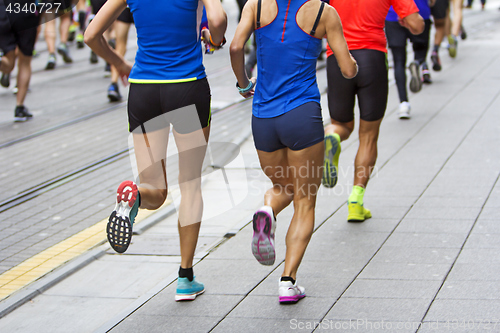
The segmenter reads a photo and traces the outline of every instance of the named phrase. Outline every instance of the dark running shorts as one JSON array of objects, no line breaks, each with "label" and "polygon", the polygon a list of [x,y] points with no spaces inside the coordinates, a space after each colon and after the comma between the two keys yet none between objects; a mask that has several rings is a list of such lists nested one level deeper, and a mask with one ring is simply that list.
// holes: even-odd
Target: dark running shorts
[{"label": "dark running shorts", "polygon": [[207,127],[210,123],[211,113],[210,105],[211,101],[211,93],[207,78],[203,78],[195,81],[176,83],[154,84],[143,84],[131,83],[128,100],[129,131],[132,132],[138,127],[147,123],[146,130],[151,131],[161,129],[172,124],[176,132],[183,134],[190,133],[199,129]]},{"label": "dark running shorts", "polygon": [[128,9],[128,7],[122,11],[122,13],[118,16],[117,20],[125,23],[130,24],[134,23],[133,15],[132,14],[129,7]]},{"label": "dark running shorts", "polygon": [[93,14],[97,14],[97,13],[102,7],[105,4],[106,0],[91,0],[90,3],[91,1],[92,12]]},{"label": "dark running shorts", "polygon": [[20,14],[16,19],[11,22],[8,17],[4,3],[0,1],[0,48],[5,54],[19,47],[19,48],[23,55],[28,56],[32,56],[36,39],[37,27],[40,21],[40,17],[41,16],[29,13],[24,15]]},{"label": "dark running shorts", "polygon": [[[129,8],[127,7],[119,16],[117,19],[118,20],[125,23],[134,23],[133,16]],[[91,0],[92,13],[95,14],[99,11],[106,2],[108,0]]]},{"label": "dark running shorts", "polygon": [[295,151],[307,148],[324,140],[324,133],[321,109],[320,105],[316,102],[309,102],[279,116],[271,118],[258,118],[252,115],[252,130],[256,149],[267,152],[273,152],[287,147]]},{"label": "dark running shorts", "polygon": [[388,44],[390,48],[397,47],[405,47],[408,38],[413,44],[427,45],[426,49],[429,44],[430,32],[431,26],[431,22],[429,19],[425,21],[425,26],[424,30],[421,34],[417,35],[413,35],[409,30],[401,26],[399,22],[389,21],[385,21],[385,31],[387,39]]},{"label": "dark running shorts", "polygon": [[354,120],[354,115],[355,97],[358,96],[360,112],[360,119],[367,121],[375,121],[380,119],[384,116],[387,104],[388,92],[388,74],[386,53],[380,51],[367,49],[349,51],[356,60],[359,68],[357,76],[352,79],[348,79],[344,78],[337,63],[335,56],[328,56],[327,61],[328,104],[331,119],[341,122],[350,122]]},{"label": "dark running shorts", "polygon": [[431,7],[431,14],[435,20],[443,19],[446,18],[446,13],[449,6],[449,0],[436,0],[436,1],[433,7]]}]

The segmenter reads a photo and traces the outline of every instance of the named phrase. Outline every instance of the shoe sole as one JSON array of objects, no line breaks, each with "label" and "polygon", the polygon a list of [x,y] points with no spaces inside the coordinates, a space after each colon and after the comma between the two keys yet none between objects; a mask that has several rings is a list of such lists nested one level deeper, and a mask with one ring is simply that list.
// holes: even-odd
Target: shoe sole
[{"label": "shoe sole", "polygon": [[205,290],[204,288],[202,291],[196,293],[184,295],[182,294],[176,294],[175,297],[175,301],[190,301],[194,300],[197,296],[203,294]]},{"label": "shoe sole", "polygon": [[451,47],[451,45],[449,49],[448,52],[449,50],[449,55],[451,58],[455,58],[456,56],[456,47]]},{"label": "shoe sole", "polygon": [[72,63],[73,61],[71,57],[69,57],[69,55],[63,50],[59,49],[57,50],[58,54],[59,54],[63,57],[63,61],[66,63]]},{"label": "shoe sole", "polygon": [[289,296],[279,296],[279,303],[282,304],[294,304],[298,302],[298,301],[306,296],[304,293],[303,295]]},{"label": "shoe sole", "polygon": [[325,153],[323,174],[322,181],[323,186],[328,188],[332,188],[337,185],[338,179],[338,169],[334,160],[336,155],[339,148],[339,143],[333,136],[329,135],[325,137]]},{"label": "shoe sole", "polygon": [[0,81],[0,85],[3,87],[8,88],[10,85],[10,77],[6,75],[3,75]]},{"label": "shoe sole", "polygon": [[430,78],[430,74],[423,74],[423,83],[426,84],[430,84],[432,83],[432,79]]},{"label": "shoe sole", "polygon": [[121,100],[121,96],[116,94],[112,94],[108,93],[108,98],[110,101],[111,102],[117,102]]},{"label": "shoe sole", "polygon": [[29,120],[31,118],[25,117],[14,117],[14,122],[25,122]]},{"label": "shoe sole", "polygon": [[265,265],[273,265],[275,261],[275,249],[273,243],[271,234],[272,226],[272,217],[268,215],[268,213],[261,211],[259,211],[254,214],[253,219],[253,228],[254,232],[252,242],[252,252],[254,256],[260,264]]},{"label": "shoe sole", "polygon": [[77,41],[77,48],[80,49],[84,48],[84,42],[82,41]]},{"label": "shoe sole", "polygon": [[413,62],[409,65],[409,69],[411,74],[410,86],[410,90],[415,93],[418,92],[422,89],[422,81],[420,77],[419,69],[419,65],[415,62]]},{"label": "shoe sole", "polygon": [[449,46],[448,50],[449,54],[450,57],[455,58],[457,53],[457,44],[455,40],[453,38],[449,37],[448,38]]},{"label": "shoe sole", "polygon": [[106,229],[107,237],[109,243],[114,250],[119,253],[124,253],[130,244],[132,236],[132,225],[130,219],[130,212],[137,199],[138,190],[136,185],[131,181],[126,181],[121,183],[117,191],[117,201],[114,210],[109,217]]},{"label": "shoe sole", "polygon": [[410,115],[407,113],[400,113],[399,115],[399,119],[410,119]]},{"label": "shoe sole", "polygon": [[442,67],[440,63],[439,62],[438,58],[436,56],[432,56],[431,54],[431,60],[433,64],[433,70],[436,71],[441,71]]},{"label": "shoe sole", "polygon": [[353,214],[349,216],[349,214],[347,220],[347,221],[353,223],[358,223],[363,222],[367,219],[371,218],[372,216],[371,212],[368,211],[368,213],[364,215]]},{"label": "shoe sole", "polygon": [[47,70],[51,70],[55,68],[55,63],[48,63],[45,68]]}]

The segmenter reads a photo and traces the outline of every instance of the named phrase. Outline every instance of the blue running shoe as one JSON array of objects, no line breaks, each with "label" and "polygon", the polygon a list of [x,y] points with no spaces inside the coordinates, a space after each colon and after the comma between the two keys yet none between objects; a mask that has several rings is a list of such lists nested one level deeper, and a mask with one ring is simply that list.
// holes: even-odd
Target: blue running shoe
[{"label": "blue running shoe", "polygon": [[270,206],[263,206],[253,215],[253,226],[254,232],[252,242],[252,252],[255,258],[263,265],[273,265],[275,261],[275,248],[274,243],[276,223],[272,209]]},{"label": "blue running shoe", "polygon": [[180,276],[177,281],[177,286],[175,298],[176,301],[186,301],[195,300],[196,296],[201,294],[205,291],[204,284],[200,282],[196,281],[194,276],[192,281],[185,277],[181,278]]},{"label": "blue running shoe", "polygon": [[117,200],[114,211],[111,214],[108,221],[106,229],[108,240],[111,246],[116,252],[121,253],[125,252],[129,245],[132,237],[132,227],[139,208],[139,199],[138,201],[139,192],[136,184],[131,181],[123,181],[120,185],[117,191]]},{"label": "blue running shoe", "polygon": [[111,84],[108,88],[108,97],[111,103],[112,102],[116,102],[121,100],[122,98],[122,97],[119,91],[118,84],[116,83],[111,83]]}]

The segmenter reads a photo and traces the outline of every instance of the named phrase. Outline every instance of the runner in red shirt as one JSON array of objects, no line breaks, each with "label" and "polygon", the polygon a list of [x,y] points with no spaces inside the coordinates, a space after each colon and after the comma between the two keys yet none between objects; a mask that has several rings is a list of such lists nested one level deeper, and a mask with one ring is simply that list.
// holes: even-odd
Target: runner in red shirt
[{"label": "runner in red shirt", "polygon": [[357,77],[349,80],[343,77],[338,65],[328,46],[327,57],[328,100],[331,123],[325,130],[325,158],[323,180],[323,186],[332,187],[336,185],[338,177],[338,161],[341,148],[340,142],[349,138],[354,128],[354,115],[355,97],[358,97],[360,112],[359,139],[359,148],[355,159],[354,186],[348,201],[348,222],[362,222],[367,218],[371,218],[371,212],[363,206],[363,196],[370,174],[374,167],[377,156],[377,142],[379,129],[387,104],[388,89],[387,52],[384,30],[385,18],[391,5],[401,19],[400,24],[409,29],[412,34],[420,34],[424,29],[424,20],[418,13],[418,9],[413,0],[382,0],[378,1],[366,0],[330,0],[330,4],[336,9],[342,21],[345,37],[350,51],[357,62],[359,69]]}]

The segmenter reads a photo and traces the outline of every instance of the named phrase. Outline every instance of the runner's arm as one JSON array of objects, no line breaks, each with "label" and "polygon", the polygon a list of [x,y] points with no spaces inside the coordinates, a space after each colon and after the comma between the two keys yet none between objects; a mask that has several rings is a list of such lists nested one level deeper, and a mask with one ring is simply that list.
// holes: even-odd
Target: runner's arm
[{"label": "runner's arm", "polygon": [[399,21],[400,24],[404,27],[410,30],[410,32],[414,35],[418,35],[422,33],[424,31],[425,27],[425,23],[423,19],[418,12],[409,15]]},{"label": "runner's arm", "polygon": [[218,45],[222,43],[227,26],[227,16],[221,4],[221,0],[202,0],[206,10],[207,17],[210,34],[213,42]]},{"label": "runner's arm", "polygon": [[87,28],[85,32],[84,39],[85,43],[98,55],[109,63],[117,68],[121,76],[128,76],[131,69],[131,64],[128,62],[114,50],[110,47],[102,35],[118,17],[127,6],[126,1],[124,0],[108,0],[96,15]]},{"label": "runner's arm", "polygon": [[[232,65],[233,71],[237,79],[239,87],[244,88],[249,85],[250,81],[246,74],[245,69],[244,46],[254,30],[255,12],[255,1],[251,2],[247,2],[242,12],[241,18],[232,41],[230,48],[231,63]],[[249,97],[254,94],[252,90],[243,96],[245,97]],[[252,82],[255,82],[255,78],[252,78]]]},{"label": "runner's arm", "polygon": [[352,78],[356,76],[358,71],[356,60],[350,55],[344,35],[340,18],[334,8],[328,5],[329,6],[325,6],[325,11],[321,20],[325,23],[327,41],[336,58],[341,71],[344,77],[348,78]]}]

